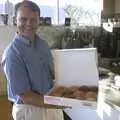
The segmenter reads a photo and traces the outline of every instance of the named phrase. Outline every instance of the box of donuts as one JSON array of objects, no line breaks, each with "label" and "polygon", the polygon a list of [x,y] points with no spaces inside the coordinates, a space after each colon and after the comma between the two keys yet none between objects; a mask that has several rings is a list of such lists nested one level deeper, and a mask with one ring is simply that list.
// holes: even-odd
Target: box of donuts
[{"label": "box of donuts", "polygon": [[98,66],[97,59],[97,52],[96,48],[85,48],[81,49],[71,49],[53,50],[52,52],[54,61],[55,73],[55,82],[54,86],[44,97],[44,102],[47,104],[51,104],[63,106],[66,106],[74,108],[86,108],[95,109],[97,108],[98,94],[98,84],[99,78],[97,64]]}]

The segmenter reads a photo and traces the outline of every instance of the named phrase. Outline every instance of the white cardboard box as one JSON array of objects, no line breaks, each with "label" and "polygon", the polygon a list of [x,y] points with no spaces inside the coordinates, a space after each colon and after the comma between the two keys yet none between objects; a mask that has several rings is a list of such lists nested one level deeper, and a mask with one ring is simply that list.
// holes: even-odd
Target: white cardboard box
[{"label": "white cardboard box", "polygon": [[[55,76],[56,82],[55,86],[67,86],[67,87],[75,85],[80,85],[97,86],[98,88],[99,74],[98,76],[97,61],[97,52],[96,48],[85,48],[83,49],[72,49],[54,50],[52,51],[55,63]],[[57,97],[45,95],[44,98],[44,102],[48,104],[61,105],[66,106],[88,108],[96,108],[97,104],[97,101],[86,101],[69,98],[59,97]]]}]

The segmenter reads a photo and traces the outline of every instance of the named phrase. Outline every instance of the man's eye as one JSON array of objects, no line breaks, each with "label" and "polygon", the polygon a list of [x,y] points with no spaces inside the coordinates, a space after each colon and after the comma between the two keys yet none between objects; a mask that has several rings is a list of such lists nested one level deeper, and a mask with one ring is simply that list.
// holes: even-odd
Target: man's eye
[{"label": "man's eye", "polygon": [[21,18],[20,17],[20,21],[26,23],[24,22],[28,22],[28,21],[32,24],[36,24],[37,23],[37,19],[31,18],[32,19],[23,18],[25,17]]},{"label": "man's eye", "polygon": [[38,21],[35,19],[31,19],[32,24],[33,23],[36,23]]},{"label": "man's eye", "polygon": [[22,22],[26,22],[27,20],[27,18],[22,18],[20,19]]}]

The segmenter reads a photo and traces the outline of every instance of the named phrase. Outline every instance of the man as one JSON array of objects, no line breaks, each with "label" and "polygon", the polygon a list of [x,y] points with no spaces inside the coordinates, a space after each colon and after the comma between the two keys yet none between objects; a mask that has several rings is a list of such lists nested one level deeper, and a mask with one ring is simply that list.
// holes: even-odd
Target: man
[{"label": "man", "polygon": [[51,77],[52,65],[52,57],[49,49],[45,41],[40,39],[36,34],[37,27],[39,26],[40,10],[38,6],[34,3],[31,1],[25,1],[18,3],[15,7],[15,15],[17,28],[17,32],[13,40],[9,46],[5,49],[2,59],[2,63],[4,72],[7,80],[7,84],[8,98],[12,103],[13,101],[13,108],[12,113],[14,120],[54,120],[62,120],[63,118],[62,110],[60,109],[56,109],[56,107],[60,108],[60,106],[57,106],[44,104],[44,94],[46,94],[53,86],[53,82]]}]

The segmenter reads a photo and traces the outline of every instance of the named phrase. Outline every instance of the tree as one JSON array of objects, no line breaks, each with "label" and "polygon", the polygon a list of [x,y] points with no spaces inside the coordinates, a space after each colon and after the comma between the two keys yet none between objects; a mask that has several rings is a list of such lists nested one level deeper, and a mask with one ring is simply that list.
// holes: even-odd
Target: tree
[{"label": "tree", "polygon": [[71,5],[67,5],[64,9],[65,13],[66,11],[67,16],[71,18],[71,24],[76,25],[83,25],[84,26],[89,25],[93,26],[98,24],[100,20],[100,14],[97,10],[97,12],[90,9],[85,8],[81,6],[79,7]]}]

